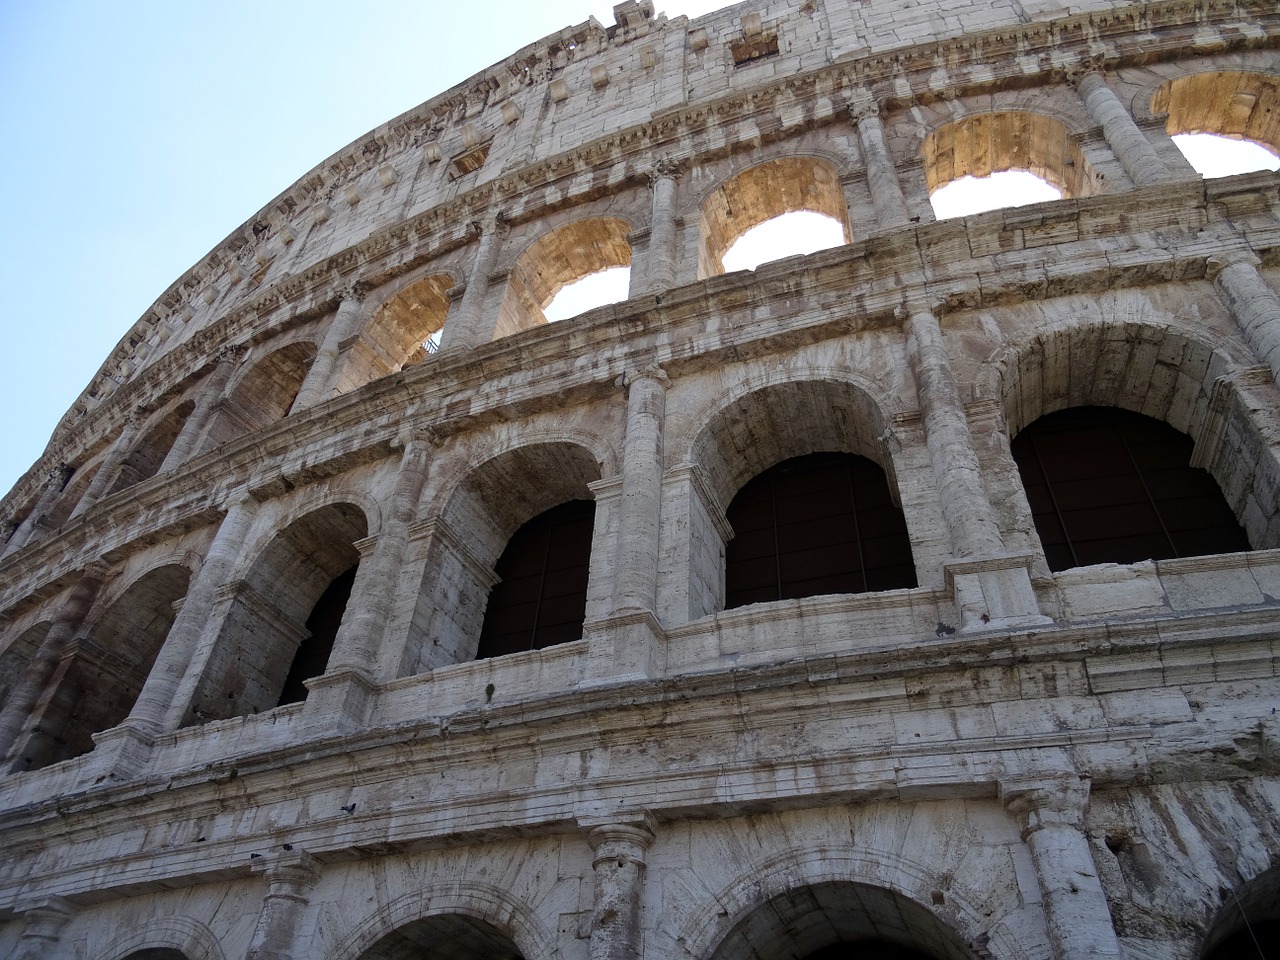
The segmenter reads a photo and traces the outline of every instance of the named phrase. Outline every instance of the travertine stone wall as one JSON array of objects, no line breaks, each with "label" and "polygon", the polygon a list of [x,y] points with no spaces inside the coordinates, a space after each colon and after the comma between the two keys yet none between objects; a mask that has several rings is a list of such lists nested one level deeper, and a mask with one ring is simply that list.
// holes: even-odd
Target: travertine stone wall
[{"label": "travertine stone wall", "polygon": [[[316,167],[178,280],[135,325],[64,419],[45,454],[4,500],[0,596],[0,957],[392,960],[414,943],[423,956],[724,959],[809,954],[839,940],[885,938],[941,960],[1207,956],[1251,916],[1280,919],[1275,633],[1280,602],[1280,182],[1268,172],[1202,182],[1169,138],[1190,128],[1259,138],[1275,150],[1277,11],[1260,2],[943,5],[804,0],[741,4],[691,22],[626,0],[609,26],[591,20],[542,39],[361,139]],[[1143,413],[1184,432],[1250,540],[1249,552],[1049,570],[1010,441],[1044,414],[1093,404]],[[815,452],[853,452],[878,464],[905,519],[918,587],[725,607],[726,509],[741,486],[782,460]],[[569,499],[595,503],[583,637],[541,650],[475,660],[496,562],[522,524]],[[935,223],[928,194],[957,176],[1008,168],[1035,170],[1064,190],[1063,200]],[[760,220],[798,208],[829,215],[845,228],[843,246],[724,275],[724,249]],[[317,597],[354,564],[354,582],[328,662],[301,703],[276,706]],[[629,299],[550,325],[541,310],[558,288],[605,265],[631,267]]]}]

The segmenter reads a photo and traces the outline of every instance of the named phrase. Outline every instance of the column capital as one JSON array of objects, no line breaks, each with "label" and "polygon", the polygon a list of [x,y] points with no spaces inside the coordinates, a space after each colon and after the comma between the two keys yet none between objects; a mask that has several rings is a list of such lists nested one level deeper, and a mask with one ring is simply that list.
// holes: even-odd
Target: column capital
[{"label": "column capital", "polygon": [[1214,282],[1222,272],[1232,266],[1243,264],[1250,266],[1256,269],[1261,266],[1261,259],[1251,251],[1243,249],[1237,249],[1209,256],[1206,260],[1206,278]]},{"label": "column capital", "polygon": [[862,88],[852,94],[847,103],[847,107],[850,118],[855,124],[866,119],[874,119],[879,120],[881,116],[879,100],[868,89]]},{"label": "column capital", "polygon": [[1065,73],[1066,82],[1072,87],[1078,89],[1081,83],[1089,76],[1095,76],[1102,77],[1105,69],[1105,58],[1099,54],[1094,56],[1087,57],[1066,68]]},{"label": "column capital", "polygon": [[303,849],[292,849],[291,845],[285,844],[286,849],[272,858],[256,862],[253,869],[262,875],[268,886],[270,894],[298,895],[314,888],[320,880],[321,874],[319,862]]},{"label": "column capital", "polygon": [[650,814],[646,813],[633,818],[609,822],[579,821],[581,826],[588,827],[587,839],[594,853],[593,867],[610,860],[632,862],[642,865],[645,863],[644,855],[655,840],[655,822]]},{"label": "column capital", "polygon": [[510,227],[505,214],[501,211],[486,215],[476,220],[471,221],[470,226],[477,233],[483,236],[495,235],[502,236],[508,232]]},{"label": "column capital", "polygon": [[671,179],[677,179],[683,174],[682,163],[670,155],[663,155],[656,160],[647,172],[647,176],[651,187],[655,185],[658,180],[666,178]]},{"label": "column capital", "polygon": [[1029,835],[1049,826],[1064,826],[1083,830],[1085,812],[1088,806],[1090,787],[1089,778],[1075,774],[1060,775],[1001,781],[999,786],[1001,800],[1009,813],[1019,818],[1024,839]]},{"label": "column capital", "polygon": [[364,300],[369,291],[368,285],[361,279],[352,279],[344,282],[338,287],[339,305],[349,301],[360,303]]},{"label": "column capital", "polygon": [[626,370],[618,379],[617,384],[624,387],[629,387],[635,382],[645,380],[651,380],[665,387],[671,382],[668,375],[659,363],[655,362],[645,366]]},{"label": "column capital", "polygon": [[248,351],[248,345],[243,343],[232,343],[220,346],[214,353],[214,361],[218,364],[226,363],[231,364],[237,364],[243,361]]}]

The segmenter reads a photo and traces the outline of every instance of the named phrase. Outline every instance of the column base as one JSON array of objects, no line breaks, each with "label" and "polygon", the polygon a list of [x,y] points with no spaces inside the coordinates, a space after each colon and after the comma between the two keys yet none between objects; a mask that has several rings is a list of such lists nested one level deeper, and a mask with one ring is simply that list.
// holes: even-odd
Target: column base
[{"label": "column base", "polygon": [[954,598],[961,623],[961,632],[1042,625],[1053,622],[1040,612],[1030,578],[1031,555],[1006,555],[987,558],[953,561],[944,565],[946,583]]},{"label": "column base", "polygon": [[584,636],[588,641],[587,661],[580,687],[598,686],[622,681],[648,679],[662,675],[664,666],[666,634],[661,625],[651,612],[643,610],[622,611],[607,618],[590,622],[584,626]]},{"label": "column base", "polygon": [[90,782],[100,783],[106,780],[123,781],[137,779],[142,775],[150,761],[158,732],[145,725],[127,720],[113,728],[92,734],[95,747],[87,757],[84,772]]},{"label": "column base", "polygon": [[303,681],[309,693],[303,706],[302,721],[308,729],[326,733],[344,733],[363,728],[368,724],[379,685],[362,672],[349,667]]}]

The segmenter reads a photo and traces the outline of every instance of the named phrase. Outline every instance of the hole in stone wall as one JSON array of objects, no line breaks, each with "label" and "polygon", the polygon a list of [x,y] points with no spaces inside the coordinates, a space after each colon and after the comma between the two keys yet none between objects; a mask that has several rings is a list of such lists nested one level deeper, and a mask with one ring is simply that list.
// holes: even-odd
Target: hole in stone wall
[{"label": "hole in stone wall", "polygon": [[809,211],[799,211],[772,218],[748,230],[734,242],[723,255],[724,271],[754,270],[761,264],[792,256],[809,254],[821,250],[843,245],[846,241],[842,224],[830,216]]},{"label": "hole in stone wall", "polygon": [[543,314],[549,323],[579,315],[597,307],[626,300],[628,295],[630,276],[630,269],[626,267],[615,267],[588,275],[561,288],[543,309]]},{"label": "hole in stone wall", "polygon": [[305,629],[308,635],[298,646],[279,700],[280,705],[305,701],[308,691],[303,681],[324,673],[348,602],[358,567],[353,566],[332,581],[318,600],[306,622]]},{"label": "hole in stone wall", "polygon": [[[727,269],[751,269],[750,260],[758,256],[757,263],[849,242],[851,238],[847,220],[847,205],[835,167],[824,159],[800,156],[769,161],[749,167],[721,184],[702,203],[700,214],[700,244],[698,256],[698,278],[721,274]],[[729,250],[756,227],[767,227],[765,237],[777,230],[792,246],[766,244],[760,253],[746,257],[730,268],[724,261]],[[815,244],[808,237],[797,239],[797,233],[811,233],[822,238]],[[808,214],[812,219],[794,221],[785,215]],[[835,222],[835,231],[824,223],[827,219]],[[792,229],[796,222],[804,225],[800,232]]]},{"label": "hole in stone wall", "polygon": [[1211,134],[1177,134],[1172,139],[1192,166],[1203,178],[1210,179],[1258,171],[1275,171],[1280,168],[1280,157],[1263,145],[1249,140],[1237,139]]},{"label": "hole in stone wall", "polygon": [[490,594],[481,635],[477,660],[580,640],[584,617],[595,509],[594,501],[575,500],[550,509],[526,523],[513,535],[495,568],[499,581]]},{"label": "hole in stone wall", "polygon": [[1070,130],[1059,120],[1043,115],[1018,110],[972,115],[937,128],[927,136],[921,149],[926,182],[937,219],[968,215],[989,210],[1068,197],[1088,196],[1098,189],[1090,166]]},{"label": "hole in stone wall", "polygon": [[942,220],[996,210],[1061,199],[1063,192],[1028,171],[998,171],[986,177],[965,176],[941,187],[929,197],[936,219]]},{"label": "hole in stone wall", "polygon": [[1115,408],[1081,407],[1046,415],[1018,434],[1011,446],[1049,567],[1054,571],[1101,563],[1132,563],[1146,560],[1247,551],[1250,543],[1210,473],[1190,466],[1192,439],[1159,420]]}]

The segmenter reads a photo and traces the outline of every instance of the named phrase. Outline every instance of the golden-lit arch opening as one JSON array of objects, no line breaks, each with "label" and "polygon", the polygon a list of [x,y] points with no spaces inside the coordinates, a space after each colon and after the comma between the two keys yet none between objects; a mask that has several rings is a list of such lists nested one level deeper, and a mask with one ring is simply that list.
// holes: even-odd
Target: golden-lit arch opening
[{"label": "golden-lit arch opening", "polygon": [[[1174,79],[1162,85],[1151,98],[1151,112],[1156,115],[1167,115],[1166,128],[1192,164],[1203,176],[1212,177],[1253,170],[1276,169],[1280,152],[1280,78],[1236,70],[1194,74]],[[1186,138],[1199,138],[1204,135],[1235,141],[1238,147],[1226,142],[1214,145],[1211,158],[1201,159]],[[1233,154],[1251,154],[1224,171],[1209,164],[1230,160]]]},{"label": "golden-lit arch opening", "polygon": [[[615,268],[630,268],[631,251],[628,239],[630,225],[618,218],[592,218],[568,224],[551,231],[535,241],[520,255],[510,273],[495,332],[495,339],[547,322],[545,309],[562,289],[584,278]],[[601,302],[580,305],[579,313],[612,301],[608,299]]]},{"label": "golden-lit arch opening", "polygon": [[[1027,112],[1010,111],[975,115],[948,124],[927,135],[922,148],[926,184],[939,219],[1063,197],[1081,197],[1097,192],[1092,171],[1077,142],[1065,124],[1049,116]],[[947,188],[969,177],[978,181],[978,190],[988,177],[1015,172],[1033,177],[1044,186],[1037,192],[1027,194],[1025,199],[1009,187],[1009,179],[994,181],[998,189],[979,203],[966,204],[954,213],[944,206]],[[1034,189],[1037,185],[1023,176],[1023,184]]]},{"label": "golden-lit arch opening", "polygon": [[[785,215],[804,211],[825,216],[835,221],[843,232],[843,242],[848,243],[852,238],[848,222],[847,206],[836,168],[828,161],[814,157],[790,157],[763,163],[743,171],[717,188],[701,205],[698,278],[704,278],[726,272],[724,257],[738,240],[754,228]],[[797,253],[811,252],[800,244],[779,247],[771,252],[770,260]]]}]

